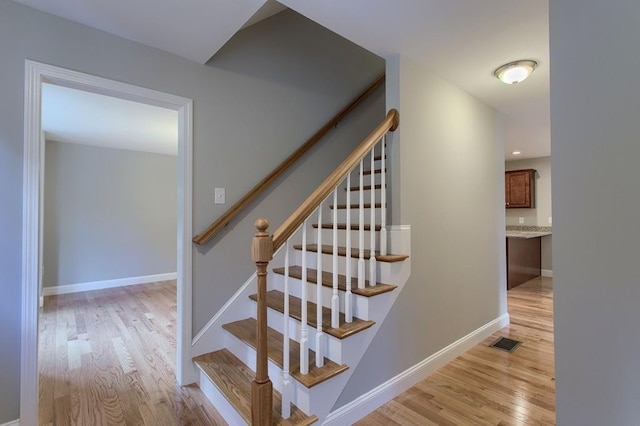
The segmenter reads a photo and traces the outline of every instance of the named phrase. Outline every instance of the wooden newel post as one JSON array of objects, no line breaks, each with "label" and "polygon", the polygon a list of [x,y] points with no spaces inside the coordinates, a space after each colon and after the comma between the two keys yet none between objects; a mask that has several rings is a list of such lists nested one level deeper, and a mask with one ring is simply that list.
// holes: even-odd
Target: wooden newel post
[{"label": "wooden newel post", "polygon": [[256,377],[252,385],[252,425],[266,425],[271,426],[272,420],[272,384],[268,376],[267,320],[267,304],[266,300],[267,284],[267,268],[273,254],[273,241],[267,230],[269,223],[267,219],[260,218],[254,223],[258,231],[254,236],[252,244],[252,258],[257,267],[257,348]]}]

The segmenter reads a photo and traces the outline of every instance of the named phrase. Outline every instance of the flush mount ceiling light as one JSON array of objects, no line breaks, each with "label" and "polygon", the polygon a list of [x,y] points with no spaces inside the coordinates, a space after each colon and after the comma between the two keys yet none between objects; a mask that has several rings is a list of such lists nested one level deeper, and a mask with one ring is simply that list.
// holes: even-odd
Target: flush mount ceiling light
[{"label": "flush mount ceiling light", "polygon": [[526,79],[533,71],[537,66],[537,62],[533,60],[519,60],[517,61],[511,62],[501,66],[494,71],[494,75],[501,81],[506,84],[516,84]]},{"label": "flush mount ceiling light", "polygon": [[512,155],[520,155],[521,153],[521,151],[514,151],[513,150]]}]

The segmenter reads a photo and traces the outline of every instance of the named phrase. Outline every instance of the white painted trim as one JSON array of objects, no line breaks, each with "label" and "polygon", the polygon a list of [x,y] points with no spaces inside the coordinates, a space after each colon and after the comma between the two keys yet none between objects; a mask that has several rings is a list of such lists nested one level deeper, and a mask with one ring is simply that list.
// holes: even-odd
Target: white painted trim
[{"label": "white painted trim", "polygon": [[1,425],[0,426],[19,426],[20,423],[18,418],[18,420],[11,421],[3,424]]},{"label": "white painted trim", "polygon": [[392,226],[388,226],[387,229],[393,231],[410,231],[411,229],[411,225],[390,225]]},{"label": "white painted trim", "polygon": [[177,273],[164,273],[166,274],[161,274],[115,279],[64,285],[53,286],[49,287],[45,286],[43,289],[43,295],[45,296],[56,295],[88,291],[104,289],[155,282],[173,280],[177,279]]},{"label": "white painted trim", "polygon": [[39,246],[38,241],[40,201],[39,197],[41,166],[40,162],[43,148],[40,136],[41,130],[41,99],[42,83],[47,82],[91,92],[175,110],[178,114],[178,202],[177,323],[176,378],[180,385],[196,382],[198,377],[191,359],[192,297],[192,237],[193,101],[186,98],[32,61],[26,59],[25,66],[23,184],[22,319],[20,407],[22,423],[28,425],[37,425],[38,389],[37,356],[38,336],[38,258]]},{"label": "white painted trim", "polygon": [[216,323],[227,311],[242,295],[246,288],[250,285],[255,282],[257,275],[255,271],[251,276],[222,307],[207,323],[198,333],[193,339],[192,344],[194,346],[203,338]]},{"label": "white painted trim", "polygon": [[553,270],[543,269],[541,271],[541,276],[546,277],[553,277]]},{"label": "white painted trim", "polygon": [[434,354],[353,401],[331,412],[324,420],[323,425],[336,425],[353,424],[391,399],[413,386],[419,381],[425,378],[461,354],[467,351],[495,332],[509,325],[509,314],[504,314],[472,332]]}]

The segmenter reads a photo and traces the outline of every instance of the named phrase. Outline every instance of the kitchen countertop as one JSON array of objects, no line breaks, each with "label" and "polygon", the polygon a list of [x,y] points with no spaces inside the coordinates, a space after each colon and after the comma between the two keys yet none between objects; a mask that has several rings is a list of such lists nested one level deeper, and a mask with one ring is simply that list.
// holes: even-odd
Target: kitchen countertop
[{"label": "kitchen countertop", "polygon": [[552,227],[534,226],[506,226],[506,238],[521,238],[525,239],[542,237],[544,236],[548,236],[552,234]]}]

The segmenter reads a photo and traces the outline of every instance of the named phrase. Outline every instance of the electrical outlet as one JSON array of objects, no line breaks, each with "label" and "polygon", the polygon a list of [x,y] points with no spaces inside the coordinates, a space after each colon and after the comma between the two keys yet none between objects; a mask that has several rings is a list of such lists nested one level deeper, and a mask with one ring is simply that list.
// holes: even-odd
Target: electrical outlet
[{"label": "electrical outlet", "polygon": [[524,224],[524,217],[519,217],[518,219],[518,223],[520,224]]},{"label": "electrical outlet", "polygon": [[217,204],[225,204],[225,188],[215,188],[215,194],[214,203]]}]

